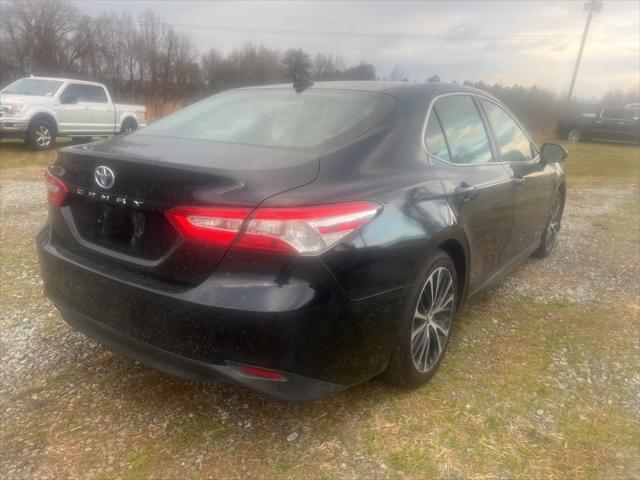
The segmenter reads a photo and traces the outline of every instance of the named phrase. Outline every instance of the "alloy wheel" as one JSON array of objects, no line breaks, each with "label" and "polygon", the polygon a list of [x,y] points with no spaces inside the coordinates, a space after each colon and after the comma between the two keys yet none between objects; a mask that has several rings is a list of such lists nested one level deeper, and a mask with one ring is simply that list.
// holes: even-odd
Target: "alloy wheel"
[{"label": "alloy wheel", "polygon": [[415,368],[422,373],[428,372],[438,361],[442,355],[451,329],[455,304],[455,291],[452,274],[447,268],[439,267],[430,274],[421,292],[415,312],[412,328],[411,343],[411,352]]},{"label": "alloy wheel", "polygon": [[579,130],[575,129],[574,129],[569,132],[567,137],[570,142],[575,143],[579,142],[581,134]]},{"label": "alloy wheel", "polygon": [[545,250],[550,251],[555,244],[560,227],[562,214],[561,199],[559,195],[557,195],[554,200],[552,205],[551,212],[551,218],[549,224],[545,233]]},{"label": "alloy wheel", "polygon": [[45,125],[39,125],[35,131],[35,140],[38,146],[42,148],[48,147],[51,143],[52,137],[49,127]]},{"label": "alloy wheel", "polygon": [[134,132],[136,129],[133,123],[131,122],[125,122],[124,126],[123,124],[122,133],[124,134],[128,134]]}]

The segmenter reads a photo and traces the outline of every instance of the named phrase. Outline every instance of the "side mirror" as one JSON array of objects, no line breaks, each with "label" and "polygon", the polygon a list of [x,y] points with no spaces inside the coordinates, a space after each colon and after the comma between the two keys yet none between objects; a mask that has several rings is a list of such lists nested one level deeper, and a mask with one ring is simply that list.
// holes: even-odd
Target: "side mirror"
[{"label": "side mirror", "polygon": [[68,94],[67,95],[63,95],[61,98],[61,103],[64,104],[77,104],[78,102],[78,97],[74,95]]},{"label": "side mirror", "polygon": [[541,159],[546,163],[556,163],[564,161],[568,157],[568,152],[562,145],[550,143],[545,143],[541,146],[540,153]]}]

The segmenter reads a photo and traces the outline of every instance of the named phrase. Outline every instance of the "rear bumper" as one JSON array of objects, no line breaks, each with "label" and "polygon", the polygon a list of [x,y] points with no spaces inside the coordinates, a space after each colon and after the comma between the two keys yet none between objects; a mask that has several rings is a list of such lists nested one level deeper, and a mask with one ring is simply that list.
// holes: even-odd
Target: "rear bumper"
[{"label": "rear bumper", "polygon": [[259,379],[245,375],[234,363],[217,364],[207,363],[176,354],[137,340],[67,307],[59,303],[58,306],[65,321],[75,328],[88,336],[97,340],[110,349],[138,361],[147,366],[177,377],[192,381],[212,381],[228,379],[276,399],[293,402],[303,402],[317,399],[343,390],[345,386],[284,372],[287,382]]},{"label": "rear bumper", "polygon": [[[115,350],[167,373],[191,380],[211,380],[221,376],[278,399],[293,401],[306,401],[322,397],[374,376],[385,368],[394,343],[400,305],[405,297],[402,290],[354,301],[348,299],[319,261],[286,273],[290,276],[284,279],[282,273],[258,275],[254,272],[225,270],[224,262],[211,277],[195,288],[173,291],[163,290],[153,285],[132,281],[123,270],[108,270],[89,263],[66,250],[53,239],[50,228],[45,228],[37,238],[37,249],[46,293],[60,309],[65,320],[73,326]],[[288,382],[253,379],[242,374],[236,364],[245,364],[282,371]]]}]

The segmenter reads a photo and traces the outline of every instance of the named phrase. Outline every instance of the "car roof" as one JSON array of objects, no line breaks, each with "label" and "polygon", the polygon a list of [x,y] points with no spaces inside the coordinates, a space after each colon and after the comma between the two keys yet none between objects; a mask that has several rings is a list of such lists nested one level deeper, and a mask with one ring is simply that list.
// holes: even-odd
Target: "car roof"
[{"label": "car roof", "polygon": [[[463,92],[477,94],[481,94],[490,98],[494,98],[490,93],[474,88],[458,84],[437,82],[429,83],[418,83],[383,81],[319,81],[312,84],[308,89],[326,89],[350,91],[358,91],[381,92],[387,93],[397,97],[410,97],[414,96],[422,98],[448,93]],[[279,84],[250,87],[244,87],[241,89],[272,89],[293,88],[293,83]]]},{"label": "car roof", "polygon": [[54,77],[34,76],[22,77],[27,79],[42,80],[46,80],[66,82],[70,82],[83,84],[94,85],[102,86],[103,85],[97,82],[76,79],[66,78]]}]

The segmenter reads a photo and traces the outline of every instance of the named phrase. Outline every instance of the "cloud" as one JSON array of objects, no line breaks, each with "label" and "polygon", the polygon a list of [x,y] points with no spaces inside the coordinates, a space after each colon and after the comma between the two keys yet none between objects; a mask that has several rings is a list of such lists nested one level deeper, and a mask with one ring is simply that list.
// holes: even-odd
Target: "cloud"
[{"label": "cloud", "polygon": [[[435,73],[445,80],[473,80],[530,85],[534,83],[557,92],[567,89],[586,17],[580,1],[433,1],[271,2],[138,1],[76,0],[76,6],[92,16],[107,10],[118,12],[126,10],[135,15],[150,7],[170,23],[203,26],[251,27],[256,29],[315,32],[313,35],[252,31],[217,30],[213,28],[183,28],[201,52],[213,47],[225,53],[249,41],[282,50],[292,47],[303,48],[313,56],[318,52],[338,54],[350,65],[366,60],[376,66],[380,77],[386,77],[397,63],[411,80],[421,81]],[[594,96],[612,88],[629,88],[639,82],[640,2],[608,0],[593,21],[576,87],[577,95]],[[589,74],[589,81],[582,82],[582,73]]]}]

